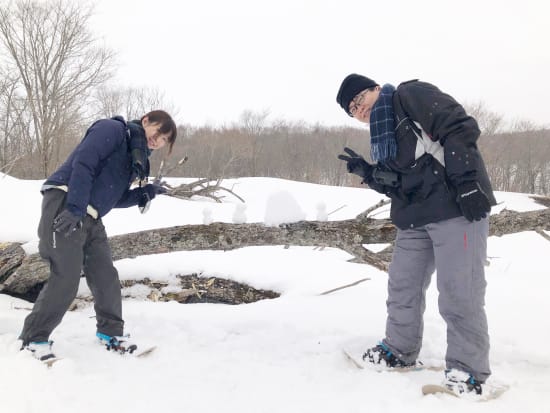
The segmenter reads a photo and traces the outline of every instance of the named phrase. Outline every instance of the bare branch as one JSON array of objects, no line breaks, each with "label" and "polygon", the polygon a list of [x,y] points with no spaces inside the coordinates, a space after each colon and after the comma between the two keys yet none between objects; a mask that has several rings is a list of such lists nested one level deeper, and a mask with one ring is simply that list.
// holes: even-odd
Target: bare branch
[{"label": "bare branch", "polygon": [[229,193],[244,203],[244,199],[239,196],[231,190],[221,186],[223,178],[219,178],[215,180],[204,178],[187,184],[183,184],[173,188],[165,185],[170,188],[166,195],[173,196],[182,199],[189,199],[194,196],[201,196],[213,199],[217,202],[220,203],[224,197],[218,195],[217,192],[224,191]]},{"label": "bare branch", "polygon": [[360,214],[357,218],[361,219],[369,217],[369,214],[379,208],[383,206],[391,203],[391,199],[383,199],[377,203]]}]

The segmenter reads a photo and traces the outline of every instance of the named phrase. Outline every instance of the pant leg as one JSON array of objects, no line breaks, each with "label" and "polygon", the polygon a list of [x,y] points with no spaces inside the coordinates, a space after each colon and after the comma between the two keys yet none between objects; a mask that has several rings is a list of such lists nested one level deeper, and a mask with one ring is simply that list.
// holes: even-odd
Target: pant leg
[{"label": "pant leg", "polygon": [[83,246],[86,236],[80,227],[68,237],[53,231],[53,220],[64,207],[66,195],[63,191],[53,189],[45,192],[42,204],[42,213],[38,231],[39,239],[39,251],[43,259],[50,261],[50,274],[47,282],[41,291],[34,305],[32,312],[26,317],[20,337],[24,344],[33,341],[47,341],[52,331],[58,326],[77,293],[83,258]]},{"label": "pant leg", "polygon": [[432,242],[424,228],[406,230],[398,230],[391,264],[389,270],[387,310],[386,337],[383,342],[402,360],[409,363],[415,361],[422,345],[423,329],[423,314],[425,310],[425,297],[434,269],[434,259]]},{"label": "pant leg", "polygon": [[470,222],[463,217],[459,217],[426,226],[434,242],[439,296],[439,310],[447,325],[447,347],[446,360],[447,368],[455,368],[469,373],[482,382],[486,380],[491,374],[489,363],[489,340],[487,319],[484,306],[486,286],[484,267],[486,259],[488,230],[489,228],[488,219]]},{"label": "pant leg", "polygon": [[96,317],[97,321],[97,331],[110,336],[119,336],[123,334],[123,327],[121,293],[120,283],[117,271],[112,262],[112,256],[105,229],[101,220],[95,220],[90,217],[86,218],[86,224],[90,225],[88,241],[84,249],[85,253],[84,260],[84,272],[89,287],[94,297]]}]

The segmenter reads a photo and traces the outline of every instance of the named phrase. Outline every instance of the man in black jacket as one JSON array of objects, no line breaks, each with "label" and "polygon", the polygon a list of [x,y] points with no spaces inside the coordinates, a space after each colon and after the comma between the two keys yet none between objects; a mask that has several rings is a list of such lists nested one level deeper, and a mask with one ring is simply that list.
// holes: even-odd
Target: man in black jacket
[{"label": "man in black jacket", "polygon": [[[154,196],[166,190],[156,183],[143,185],[149,174],[149,156],[152,150],[161,148],[167,144],[171,150],[177,136],[177,128],[171,117],[165,111],[158,110],[147,113],[139,120],[127,122],[121,117],[99,120],[90,126],[82,140],[65,162],[46,181],[41,189],[43,196],[41,217],[38,230],[40,255],[49,262],[51,271],[48,281],[41,291],[31,313],[26,317],[20,337],[24,349],[28,350],[37,358],[44,361],[55,357],[49,336],[62,319],[77,293],[82,271],[94,297],[97,326],[96,335],[108,350],[116,350],[122,352],[135,350],[136,346],[129,344],[123,333],[124,322],[122,318],[120,284],[117,271],[113,264],[106,233],[101,218],[113,208],[124,208],[136,205],[145,208]],[[139,186],[131,189],[133,181],[139,182]]]},{"label": "man in black jacket", "polygon": [[415,366],[422,342],[425,295],[433,272],[437,269],[437,285],[439,292],[439,310],[447,325],[447,343],[445,385],[457,393],[472,392],[481,394],[483,384],[490,374],[489,359],[489,338],[484,303],[486,284],[484,272],[488,232],[488,216],[492,205],[496,203],[486,169],[476,144],[480,133],[477,123],[457,101],[431,84],[415,80],[402,83],[396,88],[388,84],[383,86],[362,75],[352,74],[343,79],[336,100],[349,116],[370,125],[372,165],[348,147],[339,158],[345,161],[349,172],[358,175],[373,189],[392,198],[391,219],[398,229],[393,258],[389,270],[386,336],[378,345],[367,350],[363,357],[367,362],[395,367]]}]

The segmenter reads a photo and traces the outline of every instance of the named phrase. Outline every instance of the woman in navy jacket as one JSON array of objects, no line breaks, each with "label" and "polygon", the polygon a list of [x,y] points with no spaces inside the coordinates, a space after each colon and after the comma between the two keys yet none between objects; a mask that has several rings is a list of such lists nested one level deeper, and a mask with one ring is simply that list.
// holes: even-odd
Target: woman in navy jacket
[{"label": "woman in navy jacket", "polygon": [[[77,293],[81,272],[83,272],[94,298],[97,324],[97,335],[107,348],[123,352],[136,349],[123,338],[123,326],[120,285],[117,271],[113,264],[106,233],[101,219],[114,207],[124,208],[136,205],[143,207],[158,194],[166,191],[158,184],[144,184],[149,174],[149,156],[152,150],[161,148],[168,144],[170,153],[177,135],[177,128],[172,118],[165,111],[157,110],[148,113],[139,120],[127,122],[121,117],[99,120],[92,124],[79,144],[64,163],[46,181],[41,189],[43,194],[42,213],[38,229],[40,255],[50,263],[50,276],[38,297],[31,313],[26,317],[20,337],[24,348],[32,352],[35,357],[42,360],[54,358],[50,336],[55,327],[59,324]],[[131,189],[131,185],[137,180],[140,186]]]}]

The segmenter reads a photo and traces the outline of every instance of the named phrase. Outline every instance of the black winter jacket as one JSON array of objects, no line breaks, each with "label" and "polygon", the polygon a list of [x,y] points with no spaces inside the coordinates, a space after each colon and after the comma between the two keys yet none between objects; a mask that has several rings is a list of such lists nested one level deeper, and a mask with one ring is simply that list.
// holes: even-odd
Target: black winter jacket
[{"label": "black winter jacket", "polygon": [[[114,207],[122,208],[137,205],[139,200],[143,193],[143,188],[129,189],[136,176],[132,169],[132,158],[129,148],[129,141],[126,122],[120,116],[112,119],[103,119],[95,122],[87,131],[85,136],[68,158],[47,180],[45,184],[54,185],[68,185],[66,208],[77,216],[85,216],[88,203],[96,209],[100,217],[104,216]],[[147,159],[146,172],[149,173],[149,164]]]},{"label": "black winter jacket", "polygon": [[379,166],[398,173],[400,178],[400,186],[395,188],[378,184],[371,175],[365,181],[373,189],[387,195],[392,199],[391,212],[391,219],[398,228],[404,229],[417,227],[462,215],[457,199],[457,186],[466,181],[478,181],[489,199],[490,205],[497,205],[484,163],[476,144],[480,131],[474,118],[467,115],[464,109],[456,100],[433,85],[425,82],[413,80],[399,85],[393,95],[393,106],[396,125],[397,155],[395,159]]}]

